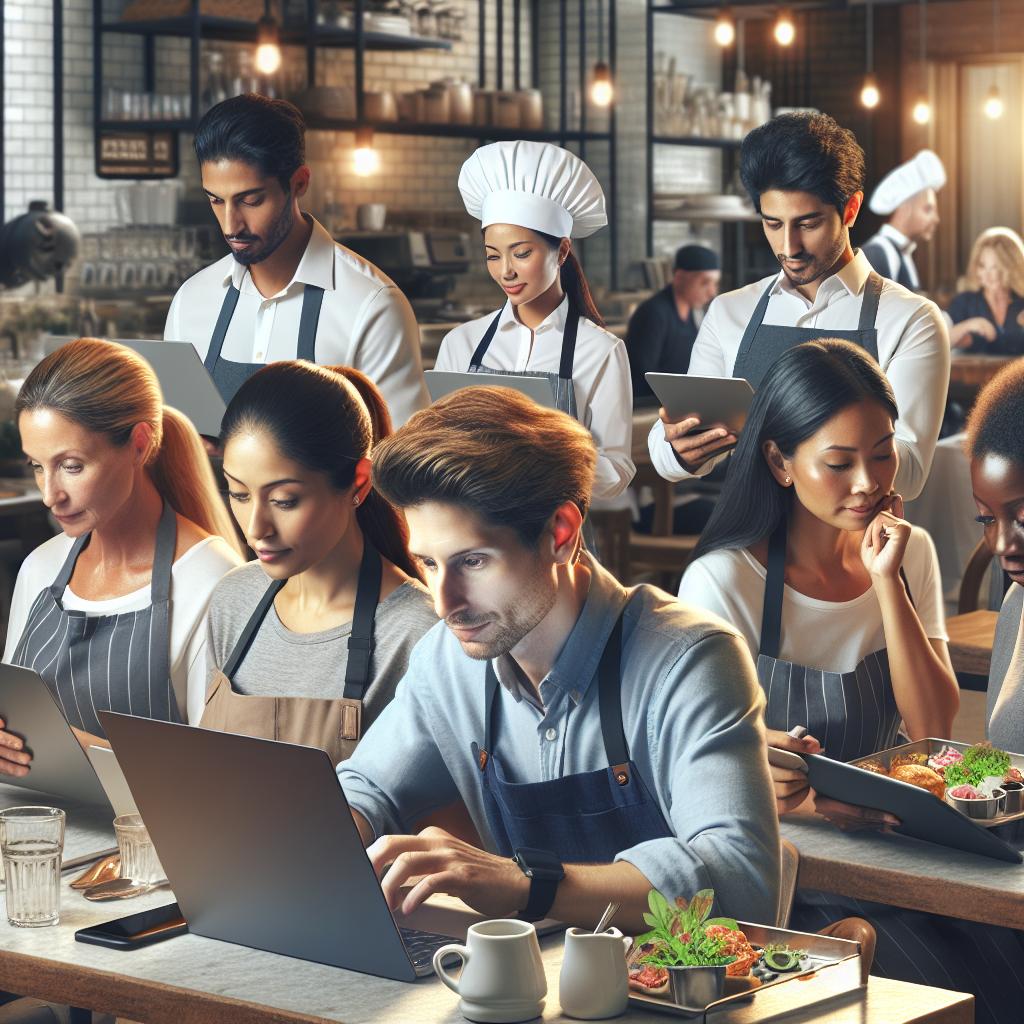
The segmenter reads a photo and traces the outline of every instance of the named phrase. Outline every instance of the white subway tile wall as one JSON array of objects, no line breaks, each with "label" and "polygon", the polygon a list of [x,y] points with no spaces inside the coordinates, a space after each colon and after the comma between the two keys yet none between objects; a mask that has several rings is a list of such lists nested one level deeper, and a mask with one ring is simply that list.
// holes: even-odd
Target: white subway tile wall
[{"label": "white subway tile wall", "polygon": [[[378,134],[375,141],[381,160],[380,172],[371,178],[358,178],[352,169],[350,133],[310,132],[306,140],[314,175],[308,209],[320,214],[329,193],[351,223],[361,202],[386,202],[394,219],[475,228],[464,212],[456,185],[459,166],[476,143],[466,140]],[[4,219],[18,215],[33,198],[53,199],[52,6],[37,0],[5,0]],[[640,283],[638,261],[644,255],[646,158],[644,142],[646,91],[645,0],[618,0],[618,211],[618,267],[621,286]],[[119,223],[113,195],[118,183],[99,179],[94,174],[92,0],[64,0],[65,210],[83,232],[99,231]],[[463,39],[449,51],[370,52],[366,56],[366,88],[415,89],[447,76],[476,83],[478,12],[476,0],[466,0]],[[718,82],[718,54],[708,45],[710,26],[703,21],[673,16],[658,18],[656,48],[676,56],[679,67],[700,80]],[[717,190],[720,157],[707,151],[663,147],[656,152],[656,182],[674,190]],[[557,129],[560,98],[559,5],[542,1],[538,75],[546,98],[546,126]],[[103,51],[104,85],[119,90],[142,90],[142,45],[137,37],[106,34]],[[186,91],[189,50],[186,41],[170,39],[157,41],[157,91]],[[589,79],[581,85],[576,31],[578,6],[569,3],[566,41],[568,128],[579,128],[581,93],[586,96]],[[581,253],[593,284],[602,291],[610,280],[610,233],[606,229],[582,246]],[[318,84],[342,84],[353,80],[352,52],[323,50],[318,52]],[[496,88],[497,0],[488,0],[485,16],[488,88]],[[606,142],[587,143],[583,154],[607,188],[609,183],[609,149]],[[181,136],[181,171],[193,198],[201,195],[189,135]],[[521,85],[531,86],[529,3],[522,3]],[[505,3],[504,88],[513,89],[512,5]],[[585,56],[587,68],[598,59],[597,0],[586,0],[589,23]],[[682,240],[686,225],[658,224],[655,230],[656,251],[668,251]],[[605,130],[606,115],[587,101],[587,129]],[[105,0],[105,18],[119,18],[123,0]],[[285,60],[303,60],[301,50],[288,51]],[[482,261],[475,263],[478,282],[483,282]]]}]

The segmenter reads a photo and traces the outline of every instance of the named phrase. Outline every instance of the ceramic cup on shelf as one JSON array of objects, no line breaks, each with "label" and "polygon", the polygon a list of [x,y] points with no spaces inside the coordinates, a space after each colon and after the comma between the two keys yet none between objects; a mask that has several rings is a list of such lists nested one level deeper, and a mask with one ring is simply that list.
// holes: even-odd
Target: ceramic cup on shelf
[{"label": "ceramic cup on shelf", "polygon": [[473,96],[473,124],[490,127],[494,122],[494,112],[493,108],[494,94],[488,90],[476,90]]},{"label": "ceramic cup on shelf", "polygon": [[520,127],[526,130],[539,131],[544,128],[544,114],[542,93],[537,89],[524,89],[519,92]]},{"label": "ceramic cup on shelf", "polygon": [[450,80],[446,83],[449,99],[449,112],[451,124],[467,125],[473,123],[474,115],[474,99],[472,87],[468,82],[456,80]]},{"label": "ceramic cup on shelf", "polygon": [[[459,1009],[467,1020],[489,1024],[514,1024],[539,1017],[543,1012],[547,987],[535,926],[528,922],[506,919],[478,922],[468,929],[466,945],[449,944],[434,953],[433,964],[436,974],[445,985],[460,996]],[[443,961],[453,956],[461,958],[463,966],[458,979],[448,974]]]},{"label": "ceramic cup on shelf", "polygon": [[382,203],[367,203],[358,205],[356,212],[357,226],[360,231],[381,231],[385,227],[387,206]]},{"label": "ceramic cup on shelf", "polygon": [[626,962],[626,953],[631,940],[613,927],[597,935],[587,929],[569,928],[565,934],[564,954],[559,983],[559,998],[563,1012],[570,1017],[585,1020],[598,1020],[612,1018],[624,1013],[628,1004],[628,974]]},{"label": "ceramic cup on shelf", "polygon": [[395,122],[398,118],[398,110],[395,99],[394,93],[389,90],[364,92],[364,117],[369,121],[378,123]]},{"label": "ceramic cup on shelf", "polygon": [[521,120],[520,94],[512,91],[501,91],[495,94],[493,106],[494,124],[498,127],[506,129],[518,129],[522,127]]}]

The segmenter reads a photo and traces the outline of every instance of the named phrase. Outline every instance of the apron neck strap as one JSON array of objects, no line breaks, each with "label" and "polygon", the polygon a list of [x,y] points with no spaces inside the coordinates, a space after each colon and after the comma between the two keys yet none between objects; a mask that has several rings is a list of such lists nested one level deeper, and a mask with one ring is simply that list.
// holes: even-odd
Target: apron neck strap
[{"label": "apron neck strap", "polygon": [[[621,770],[628,764],[630,757],[622,719],[621,690],[622,613],[620,613],[605,644],[598,667],[599,709],[603,742],[609,765]],[[493,661],[488,661],[485,684],[484,725],[484,744],[478,751],[479,767],[483,771],[493,748],[494,738],[496,734],[496,713],[500,685],[493,666]]]},{"label": "apron neck strap", "polygon": [[[151,579],[151,604],[162,603],[169,601],[171,576],[177,537],[177,523],[175,511],[165,499],[157,528]],[[76,539],[54,581],[49,588],[55,600],[60,603],[65,589],[70,583],[78,558],[91,539],[91,531]]]},{"label": "apron neck strap", "polygon": [[297,359],[315,363],[315,345],[317,329],[321,308],[324,296],[324,288],[307,284],[304,289],[300,318],[297,347]]},{"label": "apron neck strap", "polygon": [[[566,323],[563,333],[558,375],[561,379],[569,382],[572,378],[580,315],[572,301],[567,299]],[[484,359],[497,330],[502,314],[503,308],[490,323],[475,350],[470,363],[470,368],[479,372],[482,368]]]},{"label": "apron neck strap", "polygon": [[784,515],[770,537],[759,649],[759,653],[775,659],[779,656],[780,644],[788,523],[788,518]]},{"label": "apron neck strap", "polygon": [[382,560],[375,548],[364,537],[364,548],[360,566],[351,632],[347,645],[348,653],[344,691],[344,698],[362,700],[369,681],[371,656],[373,651],[373,636],[375,616],[380,596],[382,576]]},{"label": "apron neck strap", "polygon": [[205,369],[212,375],[219,360],[226,334],[240,296],[240,290],[231,282],[225,295],[204,362]]},{"label": "apron neck strap", "polygon": [[246,655],[261,626],[263,621],[275,598],[287,581],[283,580],[274,580],[270,584],[243,630],[222,670],[229,681],[233,678],[234,674]]},{"label": "apron neck strap", "polygon": [[733,370],[733,376],[737,376],[737,370],[743,366],[758,330],[762,324],[776,281],[772,280],[762,294],[755,309],[747,323],[738,348]]},{"label": "apron neck strap", "polygon": [[872,269],[865,283],[860,312],[858,327],[859,331],[871,330],[875,328],[879,303],[883,285],[882,277]]}]

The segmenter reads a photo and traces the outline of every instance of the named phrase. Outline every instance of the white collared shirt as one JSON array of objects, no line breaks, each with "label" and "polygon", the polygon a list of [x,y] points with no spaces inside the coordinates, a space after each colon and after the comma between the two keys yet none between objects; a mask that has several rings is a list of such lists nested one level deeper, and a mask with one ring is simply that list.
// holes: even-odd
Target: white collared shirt
[{"label": "white collared shirt", "polygon": [[[908,501],[920,493],[929,471],[943,415],[949,381],[950,356],[946,323],[936,304],[884,277],[876,320],[878,359],[891,384],[900,414],[894,434],[900,461],[895,487]],[[698,376],[731,377],[743,334],[765,289],[771,284],[772,292],[764,317],[764,324],[805,328],[848,330],[857,328],[864,286],[872,269],[866,258],[859,250],[852,261],[820,284],[813,304],[794,288],[782,272],[716,298],[712,302],[694,345],[688,373]],[[654,467],[665,479],[680,480],[691,476],[679,463],[659,421],[654,423],[647,442]],[[703,476],[722,458],[709,460],[696,475]]]},{"label": "white collared shirt", "polygon": [[[625,489],[636,472],[631,457],[632,431],[632,392],[629,365],[624,341],[585,318],[580,317],[573,367],[573,383],[579,419],[591,432],[599,450],[593,492],[594,499],[615,497]],[[566,298],[533,332],[516,318],[512,305],[507,301],[501,311],[499,325],[483,361],[484,367],[513,372],[558,373],[568,302]],[[447,334],[441,343],[435,369],[467,373],[475,350],[495,315],[492,311],[485,316],[461,325]]]},{"label": "white collared shirt", "polygon": [[889,269],[887,276],[897,281],[901,260],[906,267],[912,290],[917,290],[920,286],[920,280],[913,257],[917,245],[887,221],[865,245],[872,244],[879,247],[885,253]]},{"label": "white collared shirt", "polygon": [[164,331],[164,340],[191,341],[201,358],[205,358],[224,298],[231,282],[241,292],[220,356],[234,362],[256,364],[297,358],[299,318],[306,284],[324,288],[316,341],[317,364],[351,366],[365,373],[381,389],[396,428],[429,402],[422,374],[419,331],[412,308],[402,292],[375,266],[336,242],[313,217],[310,239],[291,281],[275,295],[264,298],[255,286],[247,268],[228,255],[192,276],[179,288],[172,301]]}]

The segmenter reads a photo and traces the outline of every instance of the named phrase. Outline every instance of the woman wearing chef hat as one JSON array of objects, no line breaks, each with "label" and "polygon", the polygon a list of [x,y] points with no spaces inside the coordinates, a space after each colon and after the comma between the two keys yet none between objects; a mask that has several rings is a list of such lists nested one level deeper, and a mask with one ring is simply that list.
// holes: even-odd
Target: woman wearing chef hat
[{"label": "woman wearing chef hat", "polygon": [[571,152],[547,143],[510,141],[480,147],[467,159],[460,172],[459,185],[468,213],[481,221],[486,267],[507,298],[500,310],[457,327],[443,339],[435,369],[547,377],[552,386],[557,407],[578,419],[591,431],[599,451],[593,497],[608,498],[622,493],[636,472],[631,459],[632,391],[625,343],[604,329],[570,239],[589,236],[607,223],[603,190],[586,164]]}]

